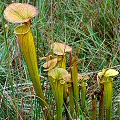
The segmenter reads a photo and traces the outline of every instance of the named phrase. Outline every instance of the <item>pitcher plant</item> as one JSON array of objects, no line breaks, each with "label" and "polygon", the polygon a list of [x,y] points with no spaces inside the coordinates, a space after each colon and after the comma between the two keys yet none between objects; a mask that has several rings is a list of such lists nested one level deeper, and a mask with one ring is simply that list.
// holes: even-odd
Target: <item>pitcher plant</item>
[{"label": "pitcher plant", "polygon": [[100,79],[101,84],[103,84],[104,89],[103,90],[104,104],[105,104],[106,112],[106,120],[111,120],[112,118],[112,102],[113,88],[113,80],[112,76],[115,76],[119,74],[119,72],[113,69],[107,69],[109,70],[105,69],[103,71],[98,73],[98,75]]},{"label": "pitcher plant", "polygon": [[22,23],[22,24],[16,27],[14,31],[15,35],[16,33],[17,38],[19,41],[20,46],[22,50],[23,55],[25,59],[29,72],[31,78],[35,91],[37,97],[40,101],[40,103],[43,108],[47,108],[45,111],[48,117],[46,118],[49,119],[51,118],[50,115],[48,106],[49,107],[45,100],[44,94],[43,93],[40,79],[40,75],[38,70],[36,54],[36,51],[34,43],[34,37],[32,31],[32,27],[31,18],[32,18],[38,15],[39,11],[37,8],[29,4],[17,3],[12,3],[6,8],[4,12],[4,16],[6,20],[12,23]]}]

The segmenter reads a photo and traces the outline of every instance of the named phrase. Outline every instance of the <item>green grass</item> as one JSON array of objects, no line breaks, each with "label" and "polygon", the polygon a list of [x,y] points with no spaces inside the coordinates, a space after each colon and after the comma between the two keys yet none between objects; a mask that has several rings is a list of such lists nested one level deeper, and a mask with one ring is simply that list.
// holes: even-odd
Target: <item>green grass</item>
[{"label": "green grass", "polygon": [[[56,102],[52,99],[52,93],[50,92],[50,88],[49,83],[41,65],[43,64],[43,61],[40,61],[40,57],[49,55],[51,53],[50,48],[50,44],[56,41],[59,42],[65,43],[73,48],[73,54],[78,56],[80,62],[79,67],[79,73],[86,74],[90,75],[90,80],[86,82],[88,83],[87,93],[88,93],[86,106],[88,107],[88,116],[90,120],[91,108],[90,110],[91,100],[91,94],[94,90],[96,77],[97,73],[104,68],[114,68],[120,71],[120,31],[119,27],[120,9],[120,2],[111,0],[102,0],[99,2],[92,0],[75,0],[77,1],[69,0],[59,0],[58,2],[54,0],[30,0],[31,4],[36,6],[40,11],[39,16],[33,20],[33,30],[35,37],[35,42],[37,53],[39,70],[41,74],[41,79],[43,84],[43,88],[50,104],[53,104],[52,109],[55,114],[54,108],[55,110],[54,102]],[[2,8],[0,11],[0,110],[0,119],[2,120],[7,119],[12,120],[21,119],[25,120],[32,119],[37,120],[41,118],[43,114],[40,108],[39,103],[35,98],[32,88],[32,84],[29,76],[26,64],[22,55],[20,54],[19,47],[16,42],[16,38],[13,32],[16,25],[9,23],[4,19],[3,12],[5,8],[11,1],[11,0],[0,1],[0,8]],[[117,111],[117,104],[115,101],[116,97],[120,95],[120,81],[119,83],[120,77],[119,75],[115,80],[114,84],[113,107],[113,118],[118,120]],[[6,32],[5,24],[9,25],[9,31],[7,35]],[[17,2],[24,2],[27,0],[14,0]],[[87,114],[83,113],[86,117]]]}]

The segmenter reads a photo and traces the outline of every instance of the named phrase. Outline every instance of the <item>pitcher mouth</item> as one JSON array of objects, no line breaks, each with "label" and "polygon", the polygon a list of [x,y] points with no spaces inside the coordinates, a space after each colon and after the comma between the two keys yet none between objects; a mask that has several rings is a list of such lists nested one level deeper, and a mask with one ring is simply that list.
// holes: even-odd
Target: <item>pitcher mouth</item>
[{"label": "pitcher mouth", "polygon": [[14,33],[19,35],[22,34],[23,35],[29,32],[30,28],[31,30],[30,26],[28,26],[23,24],[18,26],[14,29]]}]

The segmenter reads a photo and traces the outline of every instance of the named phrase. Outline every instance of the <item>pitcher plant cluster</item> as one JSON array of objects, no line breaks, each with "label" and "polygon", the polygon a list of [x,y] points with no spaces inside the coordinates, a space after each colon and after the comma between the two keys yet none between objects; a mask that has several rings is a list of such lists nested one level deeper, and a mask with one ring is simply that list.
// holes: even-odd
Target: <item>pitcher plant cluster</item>
[{"label": "pitcher plant cluster", "polygon": [[[17,26],[14,30],[15,35],[16,35],[19,42],[21,48],[21,52],[23,55],[25,59],[29,72],[34,88],[37,97],[43,109],[45,119],[51,120],[54,118],[58,120],[62,120],[63,118],[63,111],[65,111],[66,118],[67,120],[76,119],[76,120],[80,118],[81,114],[85,113],[86,105],[86,96],[87,84],[86,80],[90,79],[90,77],[86,75],[82,76],[84,75],[79,74],[78,69],[79,61],[76,55],[74,56],[72,55],[72,51],[73,51],[71,47],[65,44],[57,42],[52,43],[51,46],[52,53],[48,56],[42,57],[40,58],[41,62],[43,59],[45,62],[43,65],[45,73],[46,72],[47,72],[50,83],[51,89],[53,93],[56,104],[56,115],[52,114],[50,105],[47,102],[47,98],[45,98],[40,78],[40,74],[38,70],[37,62],[36,51],[34,43],[34,36],[32,32],[32,23],[31,19],[34,17],[38,16],[39,12],[37,8],[29,4],[19,3],[12,3],[6,8],[4,12],[4,16],[6,20],[12,23],[17,23],[21,24]],[[112,69],[106,70],[108,69],[104,69],[103,71],[98,73],[98,81],[100,93],[99,108],[99,117],[103,120],[105,115],[106,116],[106,120],[110,120],[112,117],[112,104],[113,84],[113,80],[112,76],[115,76],[119,74],[116,70]],[[92,119],[95,120],[96,118],[96,112],[94,108],[97,108],[96,96],[98,95],[94,94],[93,100],[92,98],[94,105],[93,103],[92,114]],[[68,63],[67,61],[69,57],[69,67],[66,67]],[[105,110],[106,108],[106,114],[105,112],[104,114]]]}]

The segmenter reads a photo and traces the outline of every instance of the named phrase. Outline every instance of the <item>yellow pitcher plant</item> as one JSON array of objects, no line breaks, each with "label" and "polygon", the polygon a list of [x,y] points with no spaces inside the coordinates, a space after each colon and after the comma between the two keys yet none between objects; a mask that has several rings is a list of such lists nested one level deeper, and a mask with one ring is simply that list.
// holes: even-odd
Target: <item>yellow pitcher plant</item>
[{"label": "yellow pitcher plant", "polygon": [[103,71],[98,73],[98,77],[100,78],[100,81],[103,85],[104,89],[103,94],[104,98],[104,102],[106,110],[106,120],[110,120],[113,118],[111,117],[112,111],[112,102],[113,88],[113,80],[112,76],[115,76],[119,74],[119,72],[113,69],[109,69],[109,70],[104,69]]},{"label": "yellow pitcher plant", "polygon": [[62,120],[62,114],[63,100],[63,86],[65,83],[64,76],[68,74],[67,70],[66,70],[62,68],[55,68],[53,69],[48,72],[48,76],[49,76],[52,88],[54,92],[54,96],[56,100],[56,106],[57,120]]},{"label": "yellow pitcher plant", "polygon": [[45,98],[43,93],[40,79],[40,75],[38,69],[37,63],[36,52],[34,42],[34,37],[32,31],[31,24],[32,26],[31,19],[32,18],[38,15],[39,12],[37,8],[29,4],[17,3],[12,3],[6,8],[4,12],[4,16],[6,20],[12,23],[25,23],[21,25],[20,25],[15,28],[14,32],[16,35],[19,41],[20,47],[21,45],[22,52],[24,56],[26,63],[27,64],[31,79],[37,96],[40,101],[41,106],[44,108],[46,108],[48,109],[45,109],[45,113],[47,114],[47,119],[51,119],[50,114],[48,108],[48,105],[45,101]]}]

